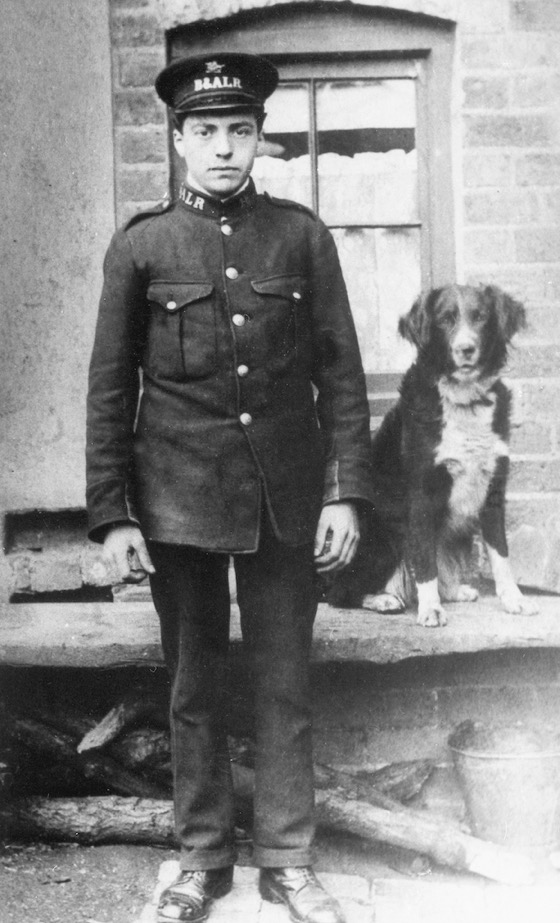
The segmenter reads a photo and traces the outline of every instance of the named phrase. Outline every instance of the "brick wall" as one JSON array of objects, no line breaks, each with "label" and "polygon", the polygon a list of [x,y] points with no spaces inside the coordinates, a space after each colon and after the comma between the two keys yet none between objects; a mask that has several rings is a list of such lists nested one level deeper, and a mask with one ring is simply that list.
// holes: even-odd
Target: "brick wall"
[{"label": "brick wall", "polygon": [[528,308],[530,327],[511,357],[510,376],[516,399],[512,474],[509,502],[509,525],[514,565],[518,577],[526,582],[559,590],[556,534],[560,507],[558,467],[559,437],[556,409],[560,380],[558,310],[560,291],[560,112],[557,95],[560,81],[559,8],[549,0],[492,0],[487,4],[462,5],[468,21],[460,25],[460,62],[462,86],[463,168],[463,252],[465,277],[468,281],[493,280],[522,299]]},{"label": "brick wall", "polygon": [[[519,579],[536,586],[560,590],[560,569],[555,565],[560,517],[560,434],[555,411],[560,395],[560,341],[557,306],[560,295],[560,109],[557,102],[560,83],[560,14],[555,0],[463,0],[457,3],[404,2],[377,5],[445,15],[446,9],[457,21],[456,119],[457,135],[455,177],[458,218],[458,273],[467,281],[494,281],[524,301],[529,311],[530,327],[512,356],[508,373],[515,393],[514,460],[509,504],[509,522],[514,568]],[[167,189],[168,156],[164,109],[152,89],[154,77],[164,63],[165,27],[225,17],[230,11],[276,5],[269,0],[192,5],[175,0],[112,0],[111,25],[113,47],[117,206],[119,223],[141,208],[161,199]]]}]

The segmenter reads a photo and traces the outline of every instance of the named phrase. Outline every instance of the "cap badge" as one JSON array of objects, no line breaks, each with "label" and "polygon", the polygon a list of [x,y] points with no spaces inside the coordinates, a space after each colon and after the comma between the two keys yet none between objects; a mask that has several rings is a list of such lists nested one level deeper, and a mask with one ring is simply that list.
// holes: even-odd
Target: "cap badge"
[{"label": "cap badge", "polygon": [[216,61],[206,62],[206,74],[218,74],[222,71],[225,66],[224,64],[220,64]]}]

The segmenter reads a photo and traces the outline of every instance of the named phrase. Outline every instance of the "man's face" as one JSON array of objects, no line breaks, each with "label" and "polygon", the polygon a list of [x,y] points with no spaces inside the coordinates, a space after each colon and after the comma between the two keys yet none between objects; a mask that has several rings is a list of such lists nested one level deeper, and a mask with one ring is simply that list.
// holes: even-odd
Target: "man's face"
[{"label": "man's face", "polygon": [[244,183],[251,171],[256,154],[259,135],[256,115],[251,112],[217,115],[211,112],[192,113],[186,117],[181,131],[176,129],[173,134],[175,148],[186,163],[188,176],[213,197],[225,198],[235,193]]}]

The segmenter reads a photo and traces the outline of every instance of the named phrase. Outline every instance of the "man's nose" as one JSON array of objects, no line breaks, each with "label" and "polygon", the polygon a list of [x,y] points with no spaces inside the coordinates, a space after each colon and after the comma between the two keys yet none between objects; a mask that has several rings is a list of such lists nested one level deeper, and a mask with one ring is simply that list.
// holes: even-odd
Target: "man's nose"
[{"label": "man's nose", "polygon": [[232,150],[232,144],[228,133],[224,131],[225,132],[218,132],[216,135],[215,151],[218,156],[223,157],[231,156]]}]

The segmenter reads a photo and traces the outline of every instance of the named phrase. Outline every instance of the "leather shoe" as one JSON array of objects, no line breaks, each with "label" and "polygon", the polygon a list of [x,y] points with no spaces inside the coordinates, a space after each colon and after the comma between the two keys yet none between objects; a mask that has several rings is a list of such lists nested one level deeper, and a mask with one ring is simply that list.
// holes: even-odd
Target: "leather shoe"
[{"label": "leather shoe", "polygon": [[228,894],[232,887],[233,877],[233,867],[229,866],[225,868],[205,870],[182,870],[177,879],[163,891],[158,902],[157,915],[157,923],[201,923],[208,918],[210,906],[213,900]]},{"label": "leather shoe", "polygon": [[259,890],[263,899],[275,903],[282,903],[286,905],[293,923],[345,923],[342,911],[337,901],[330,897],[317,878],[311,867],[263,868],[260,873]]}]

